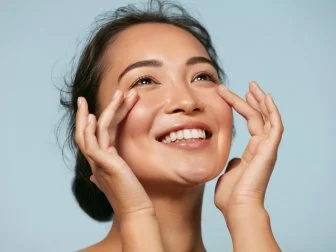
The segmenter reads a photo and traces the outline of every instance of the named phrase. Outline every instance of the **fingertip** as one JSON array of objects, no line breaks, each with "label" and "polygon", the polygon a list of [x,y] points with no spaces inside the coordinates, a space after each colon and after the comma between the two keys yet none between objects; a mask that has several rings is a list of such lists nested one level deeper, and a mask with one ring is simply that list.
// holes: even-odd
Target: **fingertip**
[{"label": "fingertip", "polygon": [[82,96],[81,96],[77,98],[77,109],[76,113],[79,114],[86,116],[87,116],[88,112],[89,112],[88,109],[88,105],[86,99]]},{"label": "fingertip", "polygon": [[95,124],[95,115],[93,114],[89,114],[87,118],[87,126],[93,128],[94,128]]},{"label": "fingertip", "polygon": [[227,94],[228,90],[229,91],[227,87],[223,84],[220,84],[218,88],[219,94],[222,96],[226,94]]},{"label": "fingertip", "polygon": [[88,116],[88,123],[90,124],[92,122],[93,116],[94,115],[90,114]]},{"label": "fingertip", "polygon": [[77,100],[77,108],[79,109],[82,103],[82,97],[78,97]]},{"label": "fingertip", "polygon": [[97,181],[94,175],[91,175],[89,179],[90,179],[90,181],[96,185],[97,185]]},{"label": "fingertip", "polygon": [[275,104],[271,93],[268,93],[265,98],[265,104],[267,108],[267,109],[270,113],[273,109],[274,111],[275,105]]},{"label": "fingertip", "polygon": [[127,92],[126,102],[130,104],[134,104],[138,99],[139,98],[138,91],[135,89],[131,90],[128,94]]},{"label": "fingertip", "polygon": [[251,80],[253,81],[250,81],[249,85],[251,90],[254,88],[258,88],[259,86],[255,80]]},{"label": "fingertip", "polygon": [[137,93],[136,90],[137,89],[131,89],[126,95],[125,93],[126,97],[126,98],[130,99],[131,98]]},{"label": "fingertip", "polygon": [[118,89],[117,89],[112,99],[113,100],[121,97],[122,93],[122,91]]}]

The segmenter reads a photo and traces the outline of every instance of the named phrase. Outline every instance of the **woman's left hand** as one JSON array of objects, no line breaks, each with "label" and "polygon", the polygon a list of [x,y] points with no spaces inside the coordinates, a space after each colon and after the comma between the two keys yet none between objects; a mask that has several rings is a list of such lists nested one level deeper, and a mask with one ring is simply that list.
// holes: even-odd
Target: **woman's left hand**
[{"label": "woman's left hand", "polygon": [[247,126],[251,137],[245,149],[241,158],[233,158],[228,164],[225,173],[219,177],[216,185],[215,194],[215,206],[224,214],[225,220],[233,213],[245,212],[251,209],[264,209],[264,200],[267,187],[277,158],[277,152],[284,129],[279,111],[270,95],[266,95],[260,87],[253,81],[249,87],[249,92],[246,93],[246,101],[235,94],[222,85],[219,88],[219,94],[228,104],[247,120]]}]

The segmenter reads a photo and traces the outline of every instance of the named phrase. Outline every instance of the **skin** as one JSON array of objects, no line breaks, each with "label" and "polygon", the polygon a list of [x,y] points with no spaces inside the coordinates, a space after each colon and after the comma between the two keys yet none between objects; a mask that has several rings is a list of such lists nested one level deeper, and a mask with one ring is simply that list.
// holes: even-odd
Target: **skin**
[{"label": "skin", "polygon": [[[267,185],[275,163],[277,150],[283,130],[280,115],[272,99],[263,92],[255,83],[251,83],[245,101],[219,84],[218,76],[214,67],[208,63],[195,60],[190,65],[190,60],[195,57],[209,59],[208,54],[199,41],[186,31],[172,25],[151,23],[133,26],[120,33],[108,48],[103,58],[105,69],[98,95],[99,109],[95,115],[89,115],[85,99],[80,97],[76,121],[76,143],[89,161],[93,174],[90,179],[105,193],[115,212],[113,224],[109,233],[102,241],[81,251],[177,251],[205,251],[201,233],[201,215],[204,184],[219,175],[227,161],[231,144],[232,126],[232,108],[246,119],[251,138],[242,157],[230,161],[224,175],[220,176],[216,188],[214,201],[217,208],[222,212],[232,238],[234,251],[274,251],[280,250],[272,234],[268,215],[263,205]],[[185,150],[168,147],[156,140],[157,136],[174,126],[193,121],[207,123],[213,134],[207,146],[199,149]],[[160,63],[135,68],[120,76],[130,64],[145,60],[155,60]],[[143,74],[148,77],[137,82]]]}]

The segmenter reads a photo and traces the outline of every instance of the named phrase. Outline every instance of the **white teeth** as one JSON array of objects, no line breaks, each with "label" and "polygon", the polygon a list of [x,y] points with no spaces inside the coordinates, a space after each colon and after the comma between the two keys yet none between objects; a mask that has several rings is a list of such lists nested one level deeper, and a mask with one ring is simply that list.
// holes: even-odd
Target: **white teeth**
[{"label": "white teeth", "polygon": [[184,130],[183,134],[185,139],[189,139],[193,138],[192,134],[192,130]]},{"label": "white teeth", "polygon": [[183,131],[184,130],[181,130],[177,132],[177,139],[181,140],[181,138],[182,140],[184,136]]},{"label": "white teeth", "polygon": [[169,138],[170,136],[170,141],[175,141],[177,138],[177,134],[175,132],[171,132],[173,133],[169,133],[171,134],[166,137],[167,138],[168,137]]},{"label": "white teeth", "polygon": [[191,131],[193,139],[194,138],[196,138],[201,134],[199,133],[203,131],[197,129],[193,129]]},{"label": "white teeth", "polygon": [[183,129],[185,130],[181,130],[174,132],[172,132],[165,137],[162,141],[164,143],[169,143],[173,142],[177,140],[188,139],[205,139],[206,137],[206,135],[205,130],[199,129]]}]

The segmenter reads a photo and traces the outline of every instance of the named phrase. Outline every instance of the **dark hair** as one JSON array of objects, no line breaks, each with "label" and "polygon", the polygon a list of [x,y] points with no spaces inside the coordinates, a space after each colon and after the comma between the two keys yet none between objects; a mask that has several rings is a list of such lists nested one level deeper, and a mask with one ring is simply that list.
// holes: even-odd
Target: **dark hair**
[{"label": "dark hair", "polygon": [[67,130],[67,137],[63,147],[63,156],[64,154],[64,146],[68,144],[73,154],[76,155],[75,172],[75,177],[72,183],[72,191],[79,205],[89,216],[98,221],[108,221],[112,219],[114,211],[103,193],[88,179],[92,173],[89,164],[84,156],[77,147],[74,141],[75,125],[75,117],[77,109],[77,98],[81,96],[87,99],[90,113],[95,113],[97,108],[97,93],[104,69],[103,68],[102,58],[107,47],[113,42],[112,39],[120,32],[134,25],[142,23],[164,23],[173,25],[181,28],[189,32],[198,39],[207,51],[215,67],[222,82],[226,75],[219,65],[217,55],[212,43],[210,36],[205,28],[182,7],[179,5],[158,0],[150,0],[145,8],[141,9],[133,5],[129,5],[122,7],[111,13],[104,14],[103,19],[103,23],[98,26],[91,36],[79,59],[75,72],[69,81],[65,81],[65,85],[60,91],[60,103],[65,109],[65,114],[63,118],[68,117]]}]

